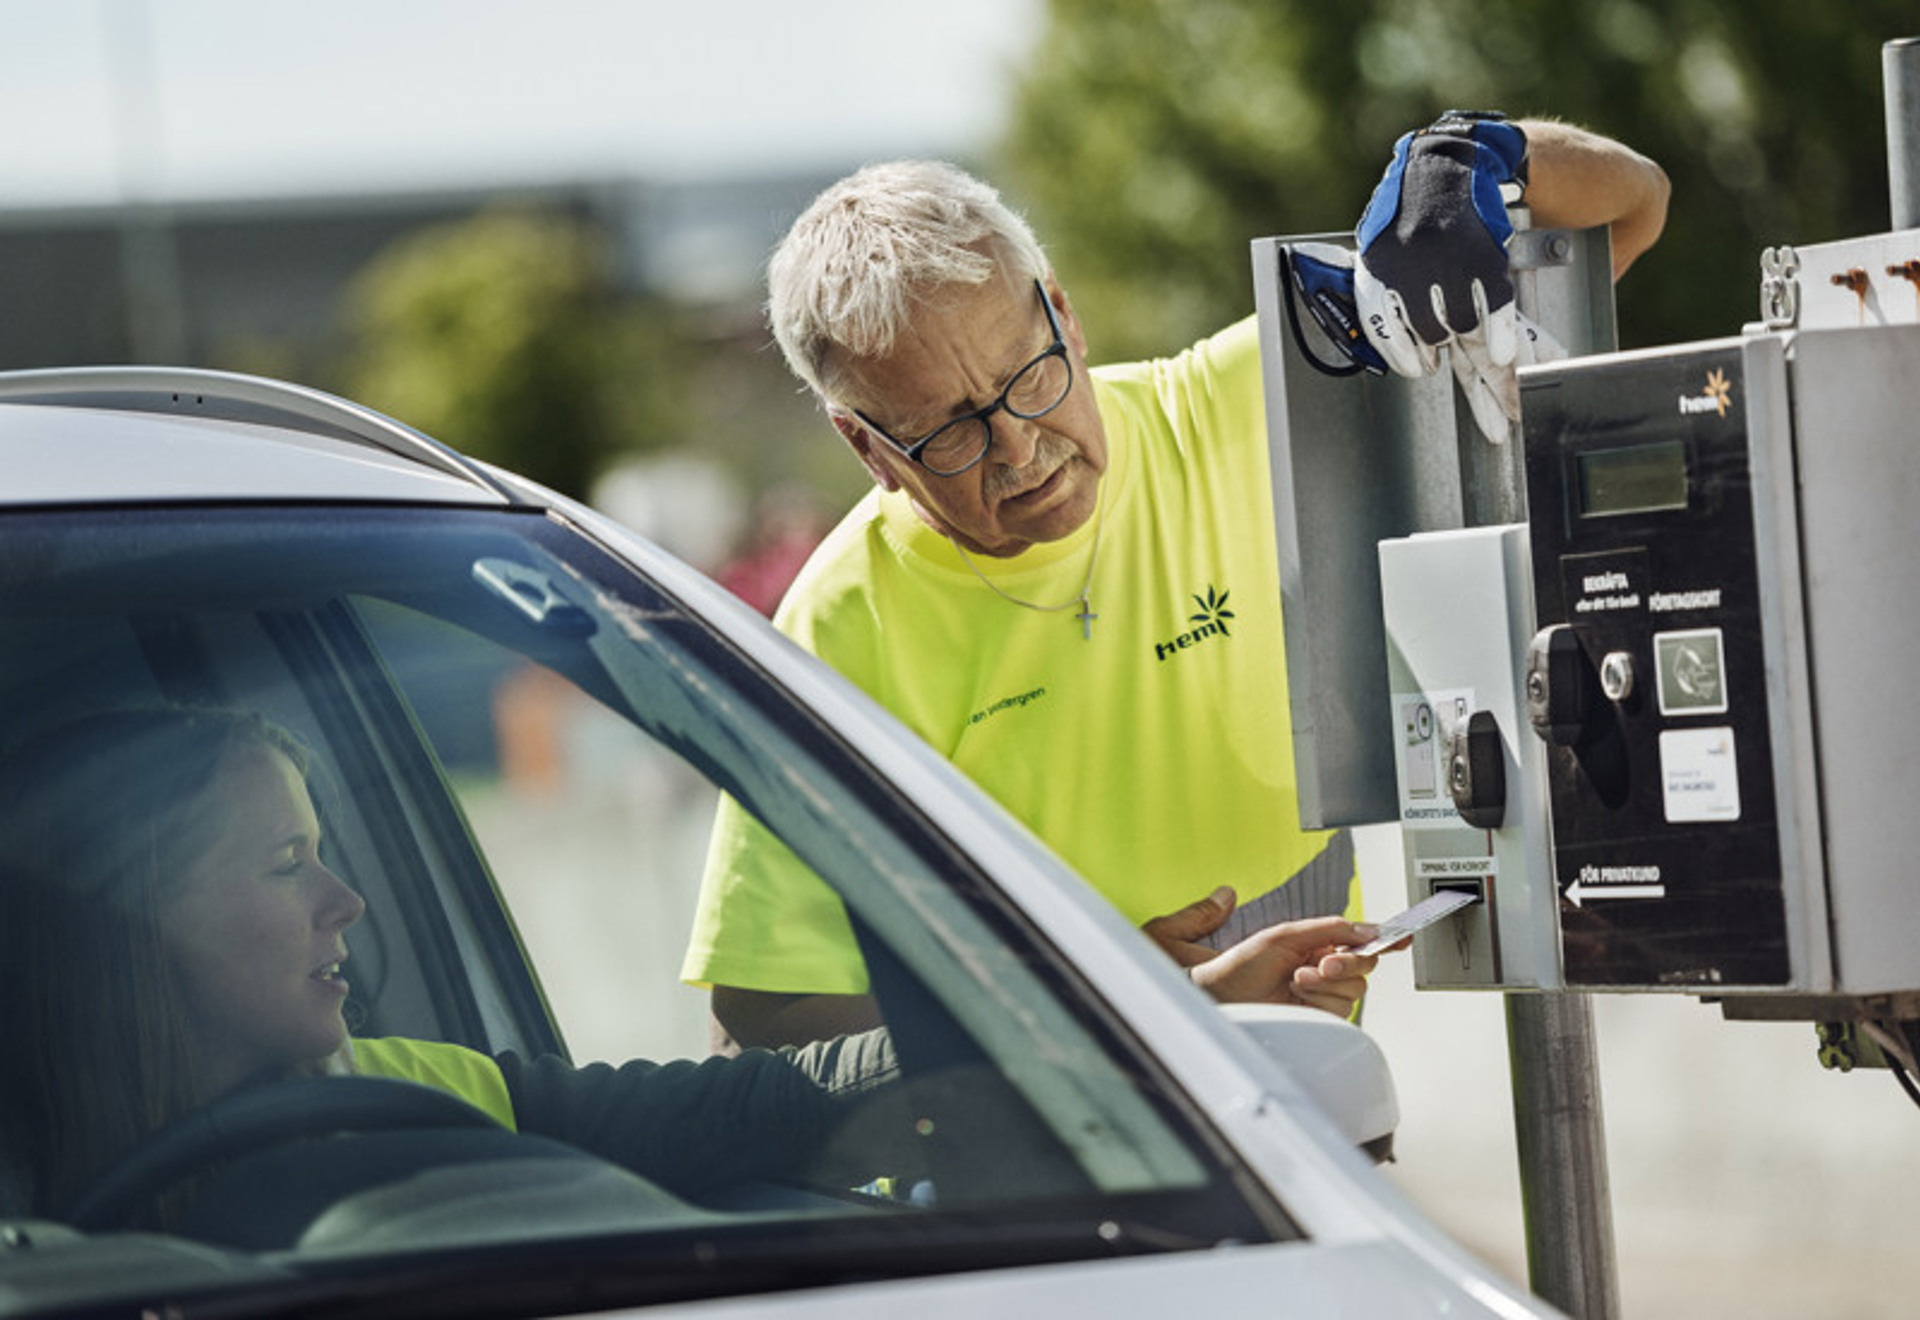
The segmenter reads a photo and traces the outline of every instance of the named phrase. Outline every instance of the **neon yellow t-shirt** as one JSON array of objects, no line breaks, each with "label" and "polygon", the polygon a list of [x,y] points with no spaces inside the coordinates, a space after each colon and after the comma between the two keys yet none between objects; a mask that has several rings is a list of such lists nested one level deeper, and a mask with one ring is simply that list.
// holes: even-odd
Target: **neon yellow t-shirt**
[{"label": "neon yellow t-shirt", "polygon": [[[1014,605],[984,585],[950,542],[920,521],[904,495],[872,492],[831,532],[788,593],[776,621],[783,631],[862,687],[1023,821],[1135,923],[1175,910],[1229,883],[1245,905],[1300,874],[1325,891],[1302,910],[1359,912],[1350,843],[1321,856],[1337,832],[1305,832],[1299,827],[1282,644],[1279,586],[1256,326],[1249,318],[1173,359],[1098,369],[1091,375],[1110,450],[1098,514],[1069,536],[1004,560],[975,556],[972,564],[1011,596],[1046,605],[1075,600],[1098,540],[1088,633],[1072,608],[1047,613]],[[832,891],[728,800],[719,815],[683,976],[690,982],[791,993],[860,993],[866,974],[843,909]]]},{"label": "neon yellow t-shirt", "polygon": [[358,1038],[353,1043],[355,1073],[408,1081],[446,1091],[483,1110],[509,1130],[517,1128],[511,1098],[498,1064],[486,1055],[456,1044],[396,1037]]}]

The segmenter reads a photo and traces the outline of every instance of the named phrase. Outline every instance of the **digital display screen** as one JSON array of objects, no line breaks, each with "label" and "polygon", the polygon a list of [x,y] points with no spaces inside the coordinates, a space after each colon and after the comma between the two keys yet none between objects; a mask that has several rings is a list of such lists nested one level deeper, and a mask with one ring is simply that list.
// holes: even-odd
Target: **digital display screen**
[{"label": "digital display screen", "polygon": [[1576,455],[1579,513],[1589,517],[1611,516],[1686,508],[1688,500],[1687,467],[1684,441],[1674,440],[1635,446],[1584,451]]}]

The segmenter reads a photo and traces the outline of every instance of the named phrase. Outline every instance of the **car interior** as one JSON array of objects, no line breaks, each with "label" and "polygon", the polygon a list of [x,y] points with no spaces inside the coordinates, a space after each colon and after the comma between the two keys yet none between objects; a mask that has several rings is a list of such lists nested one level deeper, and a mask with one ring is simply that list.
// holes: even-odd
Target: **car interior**
[{"label": "car interior", "polygon": [[[474,1122],[430,1093],[397,1103],[380,1087],[251,1087],[189,1135],[168,1134],[106,1177],[73,1226],[99,1234],[178,1174],[226,1161],[201,1187],[188,1235],[216,1245],[310,1262],[541,1238],[652,1234],[664,1258],[727,1242],[766,1244],[773,1229],[823,1221],[970,1224],[974,1242],[1005,1237],[1013,1210],[1055,1226],[1020,1250],[1102,1253],[1291,1234],[1283,1210],[1236,1188],[1194,1112],[964,854],[883,783],[856,751],[683,604],[572,529],[535,510],[235,506],[13,513],[0,522],[0,735],[7,743],[88,711],[165,703],[258,710],[308,743],[328,864],[367,900],[350,938],[348,1025],[355,1036],[403,1036],[579,1062],[704,1054],[704,996],[675,979],[714,802],[729,793],[838,890],[850,910],[901,1065],[902,1080],[852,1118],[845,1141],[887,1140],[916,1153],[881,1185],[731,1186],[696,1204],[557,1144]],[[5,1174],[6,1133],[0,1131],[0,1218],[19,1220],[28,1195]],[[1156,1227],[1133,1238],[1112,1228],[1118,1204]]]}]

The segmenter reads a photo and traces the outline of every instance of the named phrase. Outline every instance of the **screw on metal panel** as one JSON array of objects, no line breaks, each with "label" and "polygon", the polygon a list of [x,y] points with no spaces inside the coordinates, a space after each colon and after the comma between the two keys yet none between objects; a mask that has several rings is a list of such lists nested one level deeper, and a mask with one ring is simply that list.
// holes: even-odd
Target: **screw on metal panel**
[{"label": "screw on metal panel", "polygon": [[1574,247],[1571,237],[1563,231],[1526,229],[1515,232],[1511,237],[1508,248],[1509,268],[1515,272],[1571,265],[1574,259]]},{"label": "screw on metal panel", "polygon": [[1834,273],[1829,279],[1834,286],[1849,288],[1863,303],[1870,288],[1869,278],[1863,268],[1853,267],[1843,272]]},{"label": "screw on metal panel", "polygon": [[1866,322],[1867,302],[1871,286],[1868,275],[1863,268],[1853,267],[1843,272],[1834,273],[1829,279],[1833,285],[1846,288],[1853,292],[1859,304],[1858,313],[1862,324]]},{"label": "screw on metal panel", "polygon": [[1631,653],[1616,650],[1607,654],[1603,659],[1601,669],[1601,682],[1603,693],[1615,703],[1624,703],[1632,694],[1635,684],[1635,670]]},{"label": "screw on metal panel", "polygon": [[1906,262],[1890,265],[1885,270],[1889,276],[1907,279],[1915,288],[1916,317],[1920,319],[1920,259],[1911,259]]}]

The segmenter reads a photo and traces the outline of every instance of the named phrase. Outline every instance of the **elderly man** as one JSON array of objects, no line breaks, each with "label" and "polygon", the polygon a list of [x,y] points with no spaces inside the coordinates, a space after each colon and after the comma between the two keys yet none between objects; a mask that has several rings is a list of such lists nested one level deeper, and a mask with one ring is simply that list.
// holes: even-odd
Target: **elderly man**
[{"label": "elderly man", "polygon": [[[815,395],[876,486],[821,544],[782,605],[777,625],[865,689],[1012,811],[1222,1000],[1276,1000],[1350,1012],[1375,961],[1342,950],[1363,940],[1351,844],[1344,831],[1306,832],[1297,817],[1257,334],[1250,317],[1169,360],[1089,369],[1089,337],[1029,227],[984,183],[947,164],[908,161],[869,167],[828,188],[795,223],[769,267],[771,323],[790,366]],[[831,892],[728,802],[721,810],[684,977],[710,987],[718,1038],[748,1045],[805,1041],[865,1027],[877,1020],[848,918]],[[1538,223],[1559,228],[1612,224],[1618,273],[1657,236],[1664,220],[1666,180],[1656,165],[1621,146],[1565,125],[1529,122],[1531,208]]]}]

